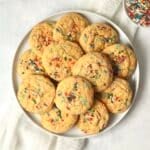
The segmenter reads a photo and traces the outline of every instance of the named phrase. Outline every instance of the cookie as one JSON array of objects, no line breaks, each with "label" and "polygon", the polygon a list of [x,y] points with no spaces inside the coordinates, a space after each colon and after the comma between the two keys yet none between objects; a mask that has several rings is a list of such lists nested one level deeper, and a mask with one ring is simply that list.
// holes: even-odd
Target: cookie
[{"label": "cookie", "polygon": [[119,38],[117,31],[110,26],[110,25],[103,23],[96,23],[91,25],[86,28],[85,29],[82,33],[79,40],[80,44],[85,52],[91,52],[96,51],[100,52],[101,51],[105,48],[118,42]]},{"label": "cookie", "polygon": [[78,75],[83,77],[90,81],[93,85],[96,92],[99,92],[105,90],[111,83],[113,79],[113,73],[111,64],[106,56],[106,55],[98,53],[99,52],[90,52],[80,58],[75,64],[72,69],[73,76],[74,75]]},{"label": "cookie", "polygon": [[34,27],[33,28],[30,34],[29,39],[29,44],[32,50],[40,57],[41,57],[45,48],[46,47],[52,43],[53,39],[53,33],[54,23],[44,22],[43,22],[39,24]]},{"label": "cookie", "polygon": [[129,48],[122,44],[115,44],[111,46],[110,46],[103,50],[103,53],[107,54],[111,60],[112,61],[114,73],[116,76],[126,78],[128,76],[129,72],[130,60],[129,55],[127,49]]},{"label": "cookie", "polygon": [[43,127],[52,132],[57,133],[63,133],[68,131],[76,122],[78,117],[76,116],[78,115],[72,115],[69,113],[65,113],[60,111],[58,108],[54,107],[50,110],[51,111],[45,113],[41,115],[41,123],[43,126]]},{"label": "cookie", "polygon": [[87,134],[94,134],[98,133],[107,126],[109,119],[109,114],[107,110],[107,109],[104,104],[97,99],[96,98],[94,106],[85,113],[80,115],[79,120],[77,124],[77,127],[82,131]]},{"label": "cookie", "polygon": [[52,82],[47,78],[43,76],[39,75],[28,75],[30,76],[26,76],[23,81],[20,85],[19,87],[18,94],[17,96],[20,103],[24,109],[30,112],[37,113],[42,113],[47,111],[52,108],[52,106],[54,102],[55,92],[55,88]]},{"label": "cookie", "polygon": [[87,19],[81,15],[77,13],[67,13],[67,14],[63,16],[58,20],[54,29],[54,33],[53,36],[56,41],[65,40],[73,41],[78,42],[79,40],[79,38],[81,33],[85,28],[88,24],[89,24]]},{"label": "cookie", "polygon": [[93,102],[93,94],[94,94],[92,86],[86,79],[76,76],[73,76],[66,78],[59,83],[56,90],[56,94],[55,103],[56,105],[61,111],[72,114],[80,114],[85,112],[92,106]]},{"label": "cookie", "polygon": [[130,62],[128,74],[128,77],[130,77],[133,73],[135,70],[137,62],[136,56],[134,52],[131,48],[127,47],[127,49],[126,49],[128,53]]},{"label": "cookie", "polygon": [[67,41],[62,41],[64,42],[54,43],[50,45],[50,46],[45,49],[42,60],[43,65],[46,71],[51,78],[57,81],[60,81],[66,77],[71,75],[71,70],[73,65],[74,65],[78,58],[80,58],[83,54],[83,53],[80,47],[75,43]]},{"label": "cookie", "polygon": [[17,71],[19,75],[19,76],[23,77],[30,74],[46,74],[44,69],[42,65],[42,61],[40,57],[39,57],[33,52],[31,51],[33,50],[28,50],[24,52],[21,56],[18,61],[17,70]]},{"label": "cookie", "polygon": [[133,93],[131,88],[129,84],[126,80],[119,78],[115,78],[115,79],[111,85],[103,92],[101,93],[102,97],[101,100],[102,98],[102,100],[106,105],[109,111],[113,113],[120,113],[126,111],[129,107],[131,103],[132,99],[132,97]]}]

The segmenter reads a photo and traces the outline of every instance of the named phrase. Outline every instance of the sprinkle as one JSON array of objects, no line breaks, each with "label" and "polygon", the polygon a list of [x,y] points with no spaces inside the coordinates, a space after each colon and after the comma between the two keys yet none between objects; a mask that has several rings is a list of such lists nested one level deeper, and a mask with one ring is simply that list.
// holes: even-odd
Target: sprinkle
[{"label": "sprinkle", "polygon": [[73,40],[71,33],[69,32],[66,37],[66,40],[74,41]]},{"label": "sprinkle", "polygon": [[67,110],[71,110],[70,109],[67,105],[66,108]]},{"label": "sprinkle", "polygon": [[88,39],[86,34],[84,34],[84,42],[87,43]]},{"label": "sprinkle", "polygon": [[[34,61],[36,60],[29,59],[28,64],[28,65],[32,67],[32,69],[33,69],[37,72],[43,72],[43,70],[39,68],[38,64],[39,64],[38,60]],[[28,69],[28,68],[27,67],[27,69]]]},{"label": "sprinkle", "polygon": [[90,45],[90,48],[94,48],[94,44],[92,42]]},{"label": "sprinkle", "polygon": [[62,112],[58,111],[56,112],[59,118],[62,118],[61,113]]},{"label": "sprinkle", "polygon": [[28,89],[26,88],[24,88],[24,93],[27,93]]},{"label": "sprinkle", "polygon": [[108,99],[113,103],[114,102],[113,99],[113,94],[111,93],[104,93],[104,97],[105,95],[107,99]]},{"label": "sprinkle", "polygon": [[66,55],[64,58],[65,62],[67,59]]},{"label": "sprinkle", "polygon": [[36,104],[36,100],[34,99],[31,100],[35,103],[33,104]]},{"label": "sprinkle", "polygon": [[73,90],[77,91],[78,87],[78,83],[76,81],[73,86]]},{"label": "sprinkle", "polygon": [[60,91],[56,94],[59,96],[63,95],[62,94]]},{"label": "sprinkle", "polygon": [[62,33],[62,30],[60,28],[56,28],[56,31]]},{"label": "sprinkle", "polygon": [[107,93],[107,98],[109,99],[113,97],[113,94],[111,93]]},{"label": "sprinkle", "polygon": [[86,98],[85,98],[81,96],[80,99],[81,104],[85,106],[87,106],[87,102]]},{"label": "sprinkle", "polygon": [[48,106],[45,102],[43,105],[47,107]]},{"label": "sprinkle", "polygon": [[70,93],[67,97],[68,101],[70,101],[70,102],[75,99],[76,99],[76,96],[72,93]]}]

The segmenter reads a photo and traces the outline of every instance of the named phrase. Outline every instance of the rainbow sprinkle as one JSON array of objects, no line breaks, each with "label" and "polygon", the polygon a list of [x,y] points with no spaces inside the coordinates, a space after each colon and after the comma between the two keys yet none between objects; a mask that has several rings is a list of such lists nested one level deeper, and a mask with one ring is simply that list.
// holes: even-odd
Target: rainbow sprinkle
[{"label": "rainbow sprinkle", "polygon": [[150,26],[150,0],[126,0],[126,2],[125,3],[128,16],[132,19],[131,20],[137,24],[144,26]]}]

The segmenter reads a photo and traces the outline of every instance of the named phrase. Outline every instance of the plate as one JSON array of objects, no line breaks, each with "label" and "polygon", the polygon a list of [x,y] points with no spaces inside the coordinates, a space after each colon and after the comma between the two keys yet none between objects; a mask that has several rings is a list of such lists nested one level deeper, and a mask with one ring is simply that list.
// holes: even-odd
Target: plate
[{"label": "plate", "polygon": [[[23,109],[19,103],[17,99],[17,93],[19,82],[20,82],[16,72],[16,67],[20,54],[25,50],[29,48],[28,41],[28,39],[30,31],[24,36],[17,49],[13,60],[12,71],[12,81],[13,91],[15,95],[15,100],[16,98],[17,102],[22,109],[25,114],[30,120],[33,124],[34,124],[41,130],[49,134],[53,134],[53,135],[79,139],[80,138],[88,138],[94,136],[98,136],[105,132],[109,130],[113,127],[115,126],[125,117],[135,101],[138,90],[139,84],[139,75],[140,77],[139,69],[139,65],[137,60],[137,66],[135,71],[130,80],[131,85],[134,92],[132,103],[128,109],[123,113],[116,115],[111,115],[111,120],[110,120],[108,125],[104,130],[97,134],[91,135],[87,135],[83,133],[78,129],[75,127],[73,128],[69,131],[63,134],[58,134],[52,133],[41,126],[38,116],[34,114],[28,112]],[[125,44],[129,45],[135,50],[131,42],[125,33],[114,23],[110,20],[96,13],[90,12],[91,11],[76,10],[73,10],[69,11],[65,11],[57,13],[54,14],[43,20],[41,21],[55,21],[62,16],[69,12],[75,12],[79,13],[88,18],[88,20],[92,23],[100,22],[104,22],[109,24],[115,28],[118,32],[120,36],[120,42]]]}]

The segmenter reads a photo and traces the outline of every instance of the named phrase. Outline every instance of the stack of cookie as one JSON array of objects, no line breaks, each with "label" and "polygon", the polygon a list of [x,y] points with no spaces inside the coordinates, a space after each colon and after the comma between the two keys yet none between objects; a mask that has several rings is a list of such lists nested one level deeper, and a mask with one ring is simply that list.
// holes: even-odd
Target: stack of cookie
[{"label": "stack of cookie", "polygon": [[33,27],[29,37],[29,42],[30,48],[22,54],[18,61],[18,65],[17,70],[18,74],[22,79],[18,92],[18,98],[20,103],[24,109],[30,112],[39,114],[41,117],[41,124],[48,130],[55,133],[62,133],[66,132],[76,124],[78,128],[87,134],[95,134],[99,132],[107,126],[110,117],[109,113],[117,114],[126,111],[129,107],[131,103],[133,93],[128,80],[133,73],[136,67],[136,58],[132,49],[123,44],[119,43],[119,36],[116,30],[106,23],[100,23],[90,24],[86,17],[76,13],[70,13],[63,16],[56,22],[43,22]]}]

